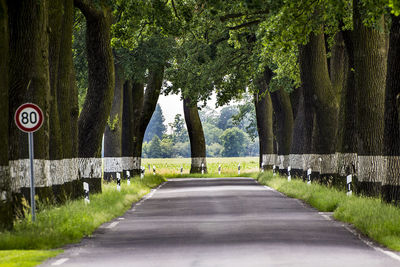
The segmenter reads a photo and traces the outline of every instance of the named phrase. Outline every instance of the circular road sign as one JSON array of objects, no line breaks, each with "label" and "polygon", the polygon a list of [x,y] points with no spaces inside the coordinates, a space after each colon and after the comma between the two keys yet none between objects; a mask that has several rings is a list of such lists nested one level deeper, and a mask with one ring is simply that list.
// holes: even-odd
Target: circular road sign
[{"label": "circular road sign", "polygon": [[26,132],[28,133],[37,131],[42,125],[43,123],[43,113],[41,109],[36,105],[32,103],[26,103],[18,107],[14,117],[16,125],[21,131]]}]

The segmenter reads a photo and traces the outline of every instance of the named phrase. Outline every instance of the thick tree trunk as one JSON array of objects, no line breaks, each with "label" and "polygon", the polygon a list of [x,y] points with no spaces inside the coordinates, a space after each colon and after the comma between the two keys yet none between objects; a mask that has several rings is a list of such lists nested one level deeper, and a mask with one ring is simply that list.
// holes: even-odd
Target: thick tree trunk
[{"label": "thick tree trunk", "polygon": [[[48,167],[49,153],[49,130],[50,98],[49,57],[49,29],[48,18],[49,4],[47,0],[41,1],[8,1],[10,36],[10,58],[9,77],[10,81],[9,100],[9,115],[13,116],[18,106],[26,102],[32,102],[38,105],[42,109],[44,116],[43,125],[34,135],[35,173],[40,174],[35,176],[35,184],[37,196],[42,199],[52,199],[53,195],[51,189],[43,185],[52,184],[51,174]],[[26,171],[29,167],[27,139],[27,133],[22,133],[17,129],[13,120],[9,120],[9,133],[10,163],[11,175],[14,182],[12,190],[16,193],[17,197],[21,197],[21,192],[27,200],[30,198],[29,189],[30,184],[26,178]],[[13,204],[18,205],[21,204],[17,199]]]},{"label": "thick tree trunk", "polygon": [[[359,10],[359,0],[354,0],[353,4],[354,8],[354,52],[355,74],[355,86],[357,93],[357,113],[358,167],[358,174],[357,174],[361,192],[370,195],[379,195],[381,183],[384,176],[384,161],[382,156],[384,129],[384,115],[386,64],[387,57],[386,44],[386,38],[385,34],[375,29],[364,26],[362,20]],[[384,29],[383,15],[378,24]]]},{"label": "thick tree trunk", "polygon": [[[134,83],[133,96],[134,114],[134,118],[141,118],[139,120],[135,120],[133,140],[134,173],[136,174],[140,173],[141,160],[142,150],[142,145],[145,132],[153,114],[156,107],[162,86],[164,75],[164,65],[160,65],[151,70],[150,70],[146,89],[143,97],[143,85],[140,85],[140,83]],[[140,115],[137,117],[136,113]]]},{"label": "thick tree trunk", "polygon": [[305,167],[312,169],[313,177],[325,180],[334,177],[336,172],[336,160],[335,156],[336,148],[336,139],[338,115],[338,106],[337,95],[330,80],[327,61],[324,34],[311,34],[309,43],[300,48],[300,69],[302,85],[304,92],[305,113],[307,134],[307,138],[312,137],[311,150],[304,151]]},{"label": "thick tree trunk", "polygon": [[204,134],[201,121],[199,115],[197,105],[191,102],[191,101],[188,97],[184,97],[183,102],[183,107],[185,120],[189,136],[191,148],[191,166],[190,173],[201,173],[203,168],[204,173],[207,173],[206,152],[206,146]]},{"label": "thick tree trunk", "polygon": [[387,68],[385,108],[384,119],[385,123],[384,134],[384,150],[383,152],[386,157],[387,166],[386,167],[386,174],[383,181],[382,196],[385,201],[400,204],[400,162],[399,158],[400,154],[400,116],[399,112],[400,102],[400,31],[400,17],[392,16],[392,23],[390,31],[390,38],[388,55]]},{"label": "thick tree trunk", "polygon": [[87,25],[86,40],[88,67],[89,72],[88,76],[89,84],[86,98],[78,121],[79,147],[79,157],[86,158],[100,157],[102,138],[110,112],[113,98],[114,86],[114,66],[110,40],[111,10],[108,6],[98,10],[96,3],[79,0],[75,0],[74,3],[82,12],[85,16]]},{"label": "thick tree trunk", "polygon": [[123,167],[124,173],[125,175],[128,170],[132,176],[134,172],[133,169],[134,165],[133,150],[133,127],[134,123],[133,110],[132,85],[132,81],[126,81],[123,86],[122,122],[121,145],[122,146],[121,150],[122,158],[125,163]]},{"label": "thick tree trunk", "polygon": [[104,135],[104,179],[109,181],[113,178],[116,179],[116,173],[122,173],[123,169],[122,168],[122,138],[123,94],[123,86],[125,82],[122,67],[116,63],[115,66],[115,82],[114,97],[108,123],[107,123]]},{"label": "thick tree trunk", "polygon": [[268,88],[274,72],[267,67],[262,76],[256,79],[255,84],[257,92],[255,92],[254,97],[255,110],[256,112],[257,128],[259,139],[260,154],[259,165],[260,169],[263,165],[265,169],[272,169],[272,165],[275,165],[275,158],[273,140],[274,142],[273,133],[273,112],[271,99],[270,94]]},{"label": "thick tree trunk", "polygon": [[72,128],[77,129],[77,121],[78,111],[74,100],[77,96],[77,93],[74,88],[75,86],[74,74],[72,56],[72,33],[74,13],[74,9],[73,0],[63,0],[64,4],[62,25],[61,30],[60,56],[58,66],[57,93],[57,100],[61,134],[62,136],[62,146],[63,158],[71,159],[77,156],[76,150],[77,136],[72,134]]},{"label": "thick tree trunk", "polygon": [[11,186],[11,182],[9,170],[8,143],[9,135],[8,137],[9,106],[8,91],[9,85],[8,81],[9,45],[8,16],[7,6],[5,0],[0,0],[0,74],[0,111],[3,115],[0,121],[0,147],[2,148],[0,152],[0,230],[9,229],[13,227],[13,216]]},{"label": "thick tree trunk", "polygon": [[276,123],[276,131],[274,135],[277,142],[277,149],[279,168],[282,173],[285,173],[289,164],[289,158],[290,150],[292,142],[293,128],[293,113],[290,98],[288,93],[283,89],[279,90],[271,93],[271,97]]}]

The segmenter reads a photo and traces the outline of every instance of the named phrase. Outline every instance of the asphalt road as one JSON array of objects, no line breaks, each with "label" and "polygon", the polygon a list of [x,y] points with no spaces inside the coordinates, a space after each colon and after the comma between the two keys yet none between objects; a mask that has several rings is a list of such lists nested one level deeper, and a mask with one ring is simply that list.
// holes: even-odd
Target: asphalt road
[{"label": "asphalt road", "polygon": [[329,215],[320,213],[297,200],[288,198],[273,190],[258,184],[253,179],[239,178],[223,179],[183,179],[169,181],[121,217],[100,227],[92,237],[85,239],[79,244],[68,247],[64,253],[44,263],[43,266],[136,266],[140,267],[155,266],[159,267],[208,266],[228,267],[279,266],[319,266],[363,266],[383,266],[387,267],[400,266],[400,255],[369,246],[346,228],[343,223],[329,219]]}]

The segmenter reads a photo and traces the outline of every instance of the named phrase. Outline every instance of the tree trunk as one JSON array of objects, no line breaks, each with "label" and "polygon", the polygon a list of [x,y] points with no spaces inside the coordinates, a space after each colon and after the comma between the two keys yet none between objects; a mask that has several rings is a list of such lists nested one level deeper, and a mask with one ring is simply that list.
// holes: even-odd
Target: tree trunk
[{"label": "tree trunk", "polygon": [[201,121],[199,115],[197,105],[194,105],[188,97],[184,97],[183,101],[183,105],[184,115],[189,136],[191,148],[191,166],[190,173],[201,173],[203,168],[204,173],[207,173],[206,152],[206,146],[204,134]]},{"label": "tree trunk", "polygon": [[9,147],[8,138],[9,104],[8,91],[9,85],[8,81],[9,45],[8,16],[7,6],[5,0],[0,0],[0,74],[0,111],[3,115],[0,121],[0,147],[3,148],[0,152],[0,231],[7,229],[11,229],[13,225],[13,216],[12,201],[11,182],[9,168],[8,145]]},{"label": "tree trunk", "polygon": [[133,143],[133,131],[134,119],[133,114],[132,81],[126,81],[123,86],[122,120],[121,147],[122,145],[121,152],[124,164],[123,169],[125,175],[128,170],[132,176],[134,172]]},{"label": "tree trunk", "polygon": [[114,86],[114,66],[110,40],[111,13],[111,9],[108,6],[98,10],[96,3],[79,0],[75,0],[74,3],[82,12],[85,16],[87,25],[86,38],[86,42],[88,66],[88,88],[87,95],[78,122],[79,146],[79,157],[86,158],[100,157],[102,138],[110,112],[113,98]]},{"label": "tree trunk", "polygon": [[115,65],[115,82],[114,97],[110,114],[109,119],[107,123],[104,135],[104,179],[108,181],[116,177],[116,173],[122,173],[123,171],[122,166],[123,168],[122,155],[122,128],[123,94],[124,76],[122,68],[117,62]]},{"label": "tree trunk", "polygon": [[310,150],[304,151],[305,167],[304,171],[311,167],[313,174],[313,178],[318,178],[328,182],[335,176],[336,170],[336,161],[335,157],[336,147],[336,140],[338,113],[337,95],[330,80],[327,61],[324,35],[311,33],[309,43],[300,48],[300,68],[301,78],[304,95],[305,113],[307,134],[307,138],[311,138]]},{"label": "tree trunk", "polygon": [[275,163],[275,158],[273,142],[273,113],[271,99],[270,94],[268,88],[274,72],[267,67],[262,75],[256,79],[255,84],[257,92],[255,92],[254,96],[254,100],[256,115],[257,125],[257,129],[259,137],[260,156],[259,165],[260,167],[264,166],[264,169],[272,169],[272,167]]},{"label": "tree trunk", "polygon": [[271,93],[272,104],[275,116],[276,124],[276,132],[274,133],[277,143],[277,152],[278,156],[279,168],[282,173],[286,173],[286,171],[289,165],[289,158],[290,150],[292,142],[293,126],[293,113],[290,98],[288,93],[283,89],[279,90]]},{"label": "tree trunk", "polygon": [[[142,150],[142,145],[145,132],[153,114],[156,107],[162,86],[164,75],[164,65],[160,65],[149,71],[149,75],[145,93],[143,97],[143,86],[140,86],[140,84],[134,84],[133,97],[133,101],[134,107],[138,104],[137,108],[134,108],[134,118],[136,118],[136,114],[139,114],[137,124],[135,122],[134,131],[133,141],[134,173],[136,174],[140,173],[141,160]],[[139,101],[143,98],[142,102]]]},{"label": "tree trunk", "polygon": [[400,99],[400,29],[400,17],[392,15],[392,23],[390,31],[390,36],[388,56],[387,67],[386,90],[384,121],[385,122],[384,135],[384,154],[387,158],[386,174],[383,181],[382,194],[383,199],[387,202],[393,202],[400,205],[400,162],[399,158],[400,154],[400,127],[399,123],[400,117],[399,111]]},{"label": "tree trunk", "polygon": [[135,164],[134,163],[133,174],[136,175],[140,174],[141,161],[142,149],[142,145],[144,136],[144,132],[141,129],[141,114],[143,109],[144,99],[144,86],[143,82],[132,81],[132,96],[133,118],[134,118],[132,126],[132,134],[131,138],[132,142],[132,154]]},{"label": "tree trunk", "polygon": [[[375,29],[364,26],[362,20],[359,10],[359,0],[354,0],[353,4],[354,8],[353,21],[354,19],[354,34],[355,38],[354,46],[355,86],[357,93],[357,118],[358,168],[357,178],[360,183],[360,191],[369,195],[379,195],[381,183],[384,176],[384,161],[382,156],[384,129],[384,115],[386,64],[387,57],[386,44],[386,35]],[[384,29],[383,15],[378,24]]]}]

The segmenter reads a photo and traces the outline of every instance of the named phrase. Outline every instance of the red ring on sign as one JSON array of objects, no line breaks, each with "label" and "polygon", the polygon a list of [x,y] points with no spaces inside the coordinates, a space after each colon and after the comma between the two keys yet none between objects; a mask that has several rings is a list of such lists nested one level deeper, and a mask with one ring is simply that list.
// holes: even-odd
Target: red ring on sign
[{"label": "red ring on sign", "polygon": [[[43,113],[39,106],[36,105],[32,103],[25,103],[17,108],[14,118],[16,124],[19,129],[24,132],[28,133],[37,131],[42,125],[43,123]],[[38,122],[34,127],[30,128],[28,128],[22,125],[19,120],[19,117],[20,113],[26,108],[31,108],[35,110],[38,114],[39,115]]]}]

